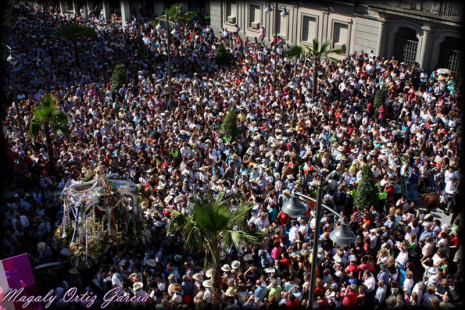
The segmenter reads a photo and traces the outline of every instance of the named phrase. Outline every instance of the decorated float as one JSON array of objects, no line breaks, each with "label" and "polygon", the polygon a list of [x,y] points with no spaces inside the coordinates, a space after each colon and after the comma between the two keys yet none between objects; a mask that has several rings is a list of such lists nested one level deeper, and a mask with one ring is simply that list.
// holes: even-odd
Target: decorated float
[{"label": "decorated float", "polygon": [[83,180],[68,186],[62,191],[63,207],[62,222],[56,232],[55,236],[63,245],[69,249],[70,259],[74,266],[83,269],[93,266],[97,261],[100,255],[108,249],[115,246],[117,247],[126,244],[146,244],[151,234],[143,218],[143,214],[138,201],[138,191],[136,186],[130,181],[118,178],[119,174],[104,174],[100,171]]}]

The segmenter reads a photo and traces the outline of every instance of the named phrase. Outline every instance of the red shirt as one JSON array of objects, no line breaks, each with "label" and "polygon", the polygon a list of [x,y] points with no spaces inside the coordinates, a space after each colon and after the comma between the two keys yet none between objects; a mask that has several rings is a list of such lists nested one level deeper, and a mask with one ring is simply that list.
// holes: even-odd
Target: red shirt
[{"label": "red shirt", "polygon": [[347,295],[345,295],[342,301],[342,306],[345,307],[351,307],[355,306],[356,302],[357,302],[358,292],[354,291],[349,291],[348,290]]}]

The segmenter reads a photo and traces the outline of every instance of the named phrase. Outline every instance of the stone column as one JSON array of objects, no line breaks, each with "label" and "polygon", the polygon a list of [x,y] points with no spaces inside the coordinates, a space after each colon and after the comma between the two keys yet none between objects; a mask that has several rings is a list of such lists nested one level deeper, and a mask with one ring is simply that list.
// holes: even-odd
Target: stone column
[{"label": "stone column", "polygon": [[130,21],[131,17],[130,4],[128,0],[121,0],[121,18],[123,26],[127,24],[125,23],[128,21]]},{"label": "stone column", "polygon": [[104,19],[107,21],[111,21],[111,9],[110,0],[103,0],[103,7]]},{"label": "stone column", "polygon": [[73,6],[73,12],[76,16],[80,14],[79,8],[80,10],[79,3],[77,0],[73,0],[72,2]]},{"label": "stone column", "polygon": [[63,13],[66,11],[67,11],[67,6],[64,0],[59,0],[59,8],[62,14]]},{"label": "stone column", "polygon": [[432,28],[429,26],[424,26],[421,28],[422,32],[422,38],[420,55],[419,60],[422,69],[429,70],[431,57],[431,51],[432,39],[431,41],[432,36],[431,34]]},{"label": "stone column", "polygon": [[376,51],[375,54],[378,56],[383,57],[387,57],[386,54],[386,50],[387,46],[386,44],[388,40],[387,35],[389,27],[388,22],[383,18],[382,18],[378,21],[380,22],[379,33]]}]

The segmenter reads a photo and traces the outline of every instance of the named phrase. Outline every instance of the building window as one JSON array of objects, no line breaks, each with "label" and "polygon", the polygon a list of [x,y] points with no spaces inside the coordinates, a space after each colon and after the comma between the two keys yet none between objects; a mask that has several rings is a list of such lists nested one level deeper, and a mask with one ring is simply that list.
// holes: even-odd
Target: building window
[{"label": "building window", "polygon": [[348,29],[348,25],[346,24],[336,22],[335,24],[334,22],[333,39],[333,48],[339,49],[343,50],[344,53],[346,53],[348,42],[348,37],[349,33]]},{"label": "building window", "polygon": [[237,22],[237,18],[236,14],[237,10],[236,1],[227,1],[226,4],[226,22],[233,24],[236,24]]},{"label": "building window", "polygon": [[440,47],[440,51],[438,64],[439,68],[446,68],[450,69],[453,74],[457,76],[462,76],[462,65],[464,57],[464,54],[461,47],[463,42],[458,38],[451,37],[447,37]]},{"label": "building window", "polygon": [[315,38],[317,37],[317,18],[315,17],[307,16],[303,16],[302,29],[301,41],[306,42],[310,42]]},{"label": "building window", "polygon": [[260,28],[261,16],[261,10],[260,5],[252,4],[250,5],[249,16],[249,27],[257,30]]}]

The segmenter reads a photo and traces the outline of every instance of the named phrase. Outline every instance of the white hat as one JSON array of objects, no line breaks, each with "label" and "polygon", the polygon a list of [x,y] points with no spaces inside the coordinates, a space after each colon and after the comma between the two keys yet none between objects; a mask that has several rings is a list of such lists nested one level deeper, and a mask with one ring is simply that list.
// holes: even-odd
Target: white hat
[{"label": "white hat", "polygon": [[143,283],[141,282],[135,282],[133,285],[133,290],[136,291],[137,291],[143,288]]},{"label": "white hat", "polygon": [[239,269],[240,265],[241,265],[240,261],[236,260],[234,260],[231,264],[232,269]]},{"label": "white hat", "polygon": [[205,275],[207,278],[211,278],[213,274],[213,269],[208,269],[205,273]]},{"label": "white hat", "polygon": [[169,204],[173,198],[174,197],[170,195],[166,197],[165,196],[164,202],[167,204]]},{"label": "white hat", "polygon": [[292,180],[294,179],[294,176],[292,175],[287,175],[287,179]]},{"label": "white hat", "polygon": [[154,259],[149,259],[146,264],[151,267],[155,267],[156,265],[156,263]]},{"label": "white hat", "polygon": [[206,288],[211,288],[212,286],[212,280],[206,280],[202,282],[202,285]]},{"label": "white hat", "polygon": [[227,264],[224,264],[221,268],[222,271],[227,272],[231,271],[231,267]]}]

